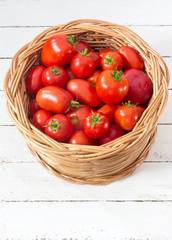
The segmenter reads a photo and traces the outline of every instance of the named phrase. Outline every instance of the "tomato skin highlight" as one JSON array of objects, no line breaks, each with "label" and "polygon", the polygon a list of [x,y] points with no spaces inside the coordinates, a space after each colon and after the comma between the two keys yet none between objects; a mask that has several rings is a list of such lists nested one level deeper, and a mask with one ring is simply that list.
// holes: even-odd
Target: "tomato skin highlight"
[{"label": "tomato skin highlight", "polygon": [[28,107],[28,113],[29,117],[31,117],[32,118],[35,113],[39,110],[41,110],[41,108],[38,104],[36,100],[37,99],[34,99],[30,101]]},{"label": "tomato skin highlight", "polygon": [[48,119],[53,115],[49,112],[45,110],[40,110],[36,112],[33,117],[33,125],[43,132],[44,131],[44,127],[43,127]]},{"label": "tomato skin highlight", "polygon": [[42,74],[45,68],[42,66],[36,66],[32,68],[31,68],[28,73],[26,79],[26,90],[30,93],[35,95],[39,90],[40,89],[43,87],[42,78]]},{"label": "tomato skin highlight", "polygon": [[142,58],[137,51],[134,50],[134,49],[127,46],[122,46],[118,49],[117,53],[118,53],[122,56],[124,63],[124,68],[127,69],[133,68],[136,69],[142,70],[144,66],[144,63]]},{"label": "tomato skin highlight", "polygon": [[[101,59],[101,66],[102,70],[114,70],[114,68],[118,68],[117,69],[119,72],[123,67],[123,60],[120,54],[117,53],[113,51],[108,51],[110,52],[106,52]],[[109,62],[109,64],[107,59],[108,59],[112,60]]]},{"label": "tomato skin highlight", "polygon": [[99,139],[99,143],[100,145],[105,144],[118,138],[124,135],[125,133],[126,132],[121,129],[115,124],[111,124],[107,133],[104,137]]},{"label": "tomato skin highlight", "polygon": [[106,104],[97,111],[103,113],[107,118],[108,116],[108,118],[112,124],[114,121],[114,114],[117,109],[120,105],[121,104],[116,105],[112,105]]},{"label": "tomato skin highlight", "polygon": [[83,130],[77,130],[79,131],[75,131],[72,135],[69,141],[70,144],[74,144],[85,145],[93,145],[93,140],[87,136]]},{"label": "tomato skin highlight", "polygon": [[95,68],[94,67],[95,70],[100,68],[100,66],[101,58],[99,54],[95,52],[92,52],[90,56],[94,62]]},{"label": "tomato skin highlight", "polygon": [[110,51],[114,51],[115,50],[108,48],[104,48],[106,49],[100,49],[99,52],[100,57],[102,58],[105,53]]},{"label": "tomato skin highlight", "polygon": [[67,84],[67,88],[68,92],[70,92],[73,97],[79,101],[79,102],[84,103],[92,107],[95,107],[99,105],[101,101],[100,100],[98,97],[95,89],[90,82],[87,81],[82,79],[72,79],[74,80],[70,80]]},{"label": "tomato skin highlight", "polygon": [[70,93],[63,89],[59,87],[55,86],[46,86],[48,87],[41,88],[38,92],[36,96],[36,100],[38,104],[41,108],[46,110],[50,112],[57,113],[65,113],[67,110],[69,106],[71,101],[73,98]]},{"label": "tomato skin highlight", "polygon": [[54,66],[51,66],[45,69],[44,70],[42,74],[42,81],[44,86],[57,86],[62,88],[66,88],[65,87],[67,83],[68,77],[67,73],[64,68],[60,67],[62,66],[58,66],[52,65]]}]

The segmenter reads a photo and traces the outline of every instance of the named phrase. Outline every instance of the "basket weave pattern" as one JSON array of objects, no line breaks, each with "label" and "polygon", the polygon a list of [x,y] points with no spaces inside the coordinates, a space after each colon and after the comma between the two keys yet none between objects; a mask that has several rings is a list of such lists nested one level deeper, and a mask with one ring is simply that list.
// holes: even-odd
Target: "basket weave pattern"
[{"label": "basket weave pattern", "polygon": [[[166,105],[168,94],[169,74],[166,65],[161,57],[146,43],[137,35],[126,27],[96,20],[79,20],[50,28],[40,34],[32,41],[19,50],[12,59],[11,66],[6,75],[4,83],[4,89],[6,94],[7,108],[9,115],[27,142],[28,146],[33,154],[46,169],[58,176],[66,180],[77,183],[84,183],[98,185],[108,183],[129,175],[144,161],[148,154],[155,137],[157,122]],[[78,35],[80,39],[89,43],[93,49],[106,48],[111,48],[116,50],[122,45],[127,45],[137,50],[143,58],[146,71],[153,84],[153,94],[148,106],[133,131],[121,137],[102,146],[85,146],[60,143],[47,136],[32,125],[28,118],[28,107],[29,99],[26,91],[25,82],[26,74],[31,67],[40,63],[40,53],[43,45],[47,39],[57,33],[60,34],[74,34]]]}]

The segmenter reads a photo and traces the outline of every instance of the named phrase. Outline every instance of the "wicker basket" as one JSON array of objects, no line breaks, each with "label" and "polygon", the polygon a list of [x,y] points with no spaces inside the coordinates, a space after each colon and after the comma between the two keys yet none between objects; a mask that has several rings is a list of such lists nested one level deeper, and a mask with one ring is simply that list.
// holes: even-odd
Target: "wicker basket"
[{"label": "wicker basket", "polygon": [[[157,121],[162,113],[167,102],[169,78],[168,70],[162,58],[146,43],[137,35],[126,27],[97,20],[78,20],[65,24],[56,26],[48,29],[41,33],[32,41],[19,50],[13,58],[11,66],[6,75],[4,84],[4,88],[6,95],[7,107],[9,115],[27,142],[28,146],[33,154],[45,168],[59,177],[72,182],[76,183],[100,185],[114,181],[129,175],[144,161],[148,154],[155,137]],[[145,70],[153,83],[153,95],[148,106],[133,131],[113,141],[101,146],[85,146],[60,143],[47,136],[32,125],[28,118],[28,103],[29,101],[25,86],[25,80],[28,70],[34,65],[40,63],[40,54],[42,46],[48,38],[57,33],[62,34],[74,34],[78,35],[80,39],[89,43],[93,49],[106,48],[118,49],[122,45],[127,45],[137,50],[143,58],[145,66]]]}]

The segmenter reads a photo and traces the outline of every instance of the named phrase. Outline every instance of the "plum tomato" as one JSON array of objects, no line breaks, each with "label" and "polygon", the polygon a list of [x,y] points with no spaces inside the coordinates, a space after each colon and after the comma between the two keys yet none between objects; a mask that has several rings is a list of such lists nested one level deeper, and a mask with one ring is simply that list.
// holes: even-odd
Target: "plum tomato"
[{"label": "plum tomato", "polygon": [[72,135],[69,141],[70,144],[74,144],[85,145],[93,145],[93,140],[89,137],[87,136],[83,130],[77,130],[79,131],[75,131]]},{"label": "plum tomato", "polygon": [[106,70],[101,73],[100,74],[97,81],[96,82],[96,91],[98,96],[104,103],[111,104],[116,104],[121,102],[127,94],[129,89],[129,85],[127,80],[122,71],[117,71],[115,67],[114,71],[108,70]]},{"label": "plum tomato", "polygon": [[106,52],[101,59],[101,66],[102,70],[114,70],[114,68],[117,68],[118,71],[122,70],[123,66],[123,60],[120,54],[117,53],[113,51],[109,51],[111,52]]},{"label": "plum tomato", "polygon": [[101,138],[105,136],[108,131],[110,124],[109,120],[105,115],[100,112],[94,111],[95,112],[91,111],[92,112],[88,114],[84,120],[83,124],[84,130],[87,136],[91,137],[92,138]]},{"label": "plum tomato", "polygon": [[100,49],[99,52],[100,57],[102,58],[105,53],[111,51],[113,51],[113,49],[107,48],[103,49]]},{"label": "plum tomato", "polygon": [[95,52],[91,52],[91,55],[90,56],[94,62],[95,66],[95,70],[100,68],[100,66],[101,58],[99,54]]},{"label": "plum tomato", "polygon": [[95,84],[97,80],[99,75],[102,71],[101,70],[98,70],[94,71],[90,77],[86,79],[90,82],[91,82],[91,83],[95,88]]},{"label": "plum tomato", "polygon": [[37,99],[34,99],[30,101],[28,107],[28,113],[29,117],[31,117],[32,118],[35,113],[39,110],[41,110],[41,108],[38,104],[36,100]]},{"label": "plum tomato", "polygon": [[51,113],[45,110],[40,110],[36,112],[33,117],[33,125],[43,132],[44,131],[44,127],[45,123],[52,115]]},{"label": "plum tomato", "polygon": [[77,79],[77,78],[72,72],[71,68],[69,67],[68,67],[64,70],[66,70],[68,77],[68,81],[72,80],[73,79]]},{"label": "plum tomato", "polygon": [[108,116],[108,118],[112,124],[114,121],[114,114],[118,107],[121,106],[120,104],[114,105],[105,104],[105,105],[101,107],[98,111],[99,112],[103,113],[107,118]]},{"label": "plum tomato", "polygon": [[26,79],[26,89],[29,93],[34,94],[36,94],[40,88],[41,89],[43,87],[42,78],[42,74],[45,68],[46,67],[40,66],[36,66],[32,68],[31,68],[28,73]]}]

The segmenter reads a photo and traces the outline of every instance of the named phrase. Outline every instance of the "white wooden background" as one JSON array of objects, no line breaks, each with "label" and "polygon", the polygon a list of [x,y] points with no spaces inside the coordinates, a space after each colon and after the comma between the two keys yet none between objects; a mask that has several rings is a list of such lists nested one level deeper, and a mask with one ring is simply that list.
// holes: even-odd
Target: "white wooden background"
[{"label": "white wooden background", "polygon": [[5,0],[0,0],[0,240],[8,239],[61,240],[95,240],[172,240],[172,149],[171,145],[172,127],[172,80],[169,86],[169,100],[165,111],[158,125],[158,131],[155,143],[147,159],[135,172],[132,176],[105,186],[99,186],[77,185],[66,182],[50,174],[36,161],[27,148],[26,143],[13,124],[6,113],[3,86],[3,80],[12,58],[16,51],[42,31],[48,27],[76,19],[87,18],[99,19],[127,26],[138,34],[163,56],[172,74],[172,0],[146,0],[142,1],[134,0],[107,0],[56,0],[29,0],[25,1]]}]

